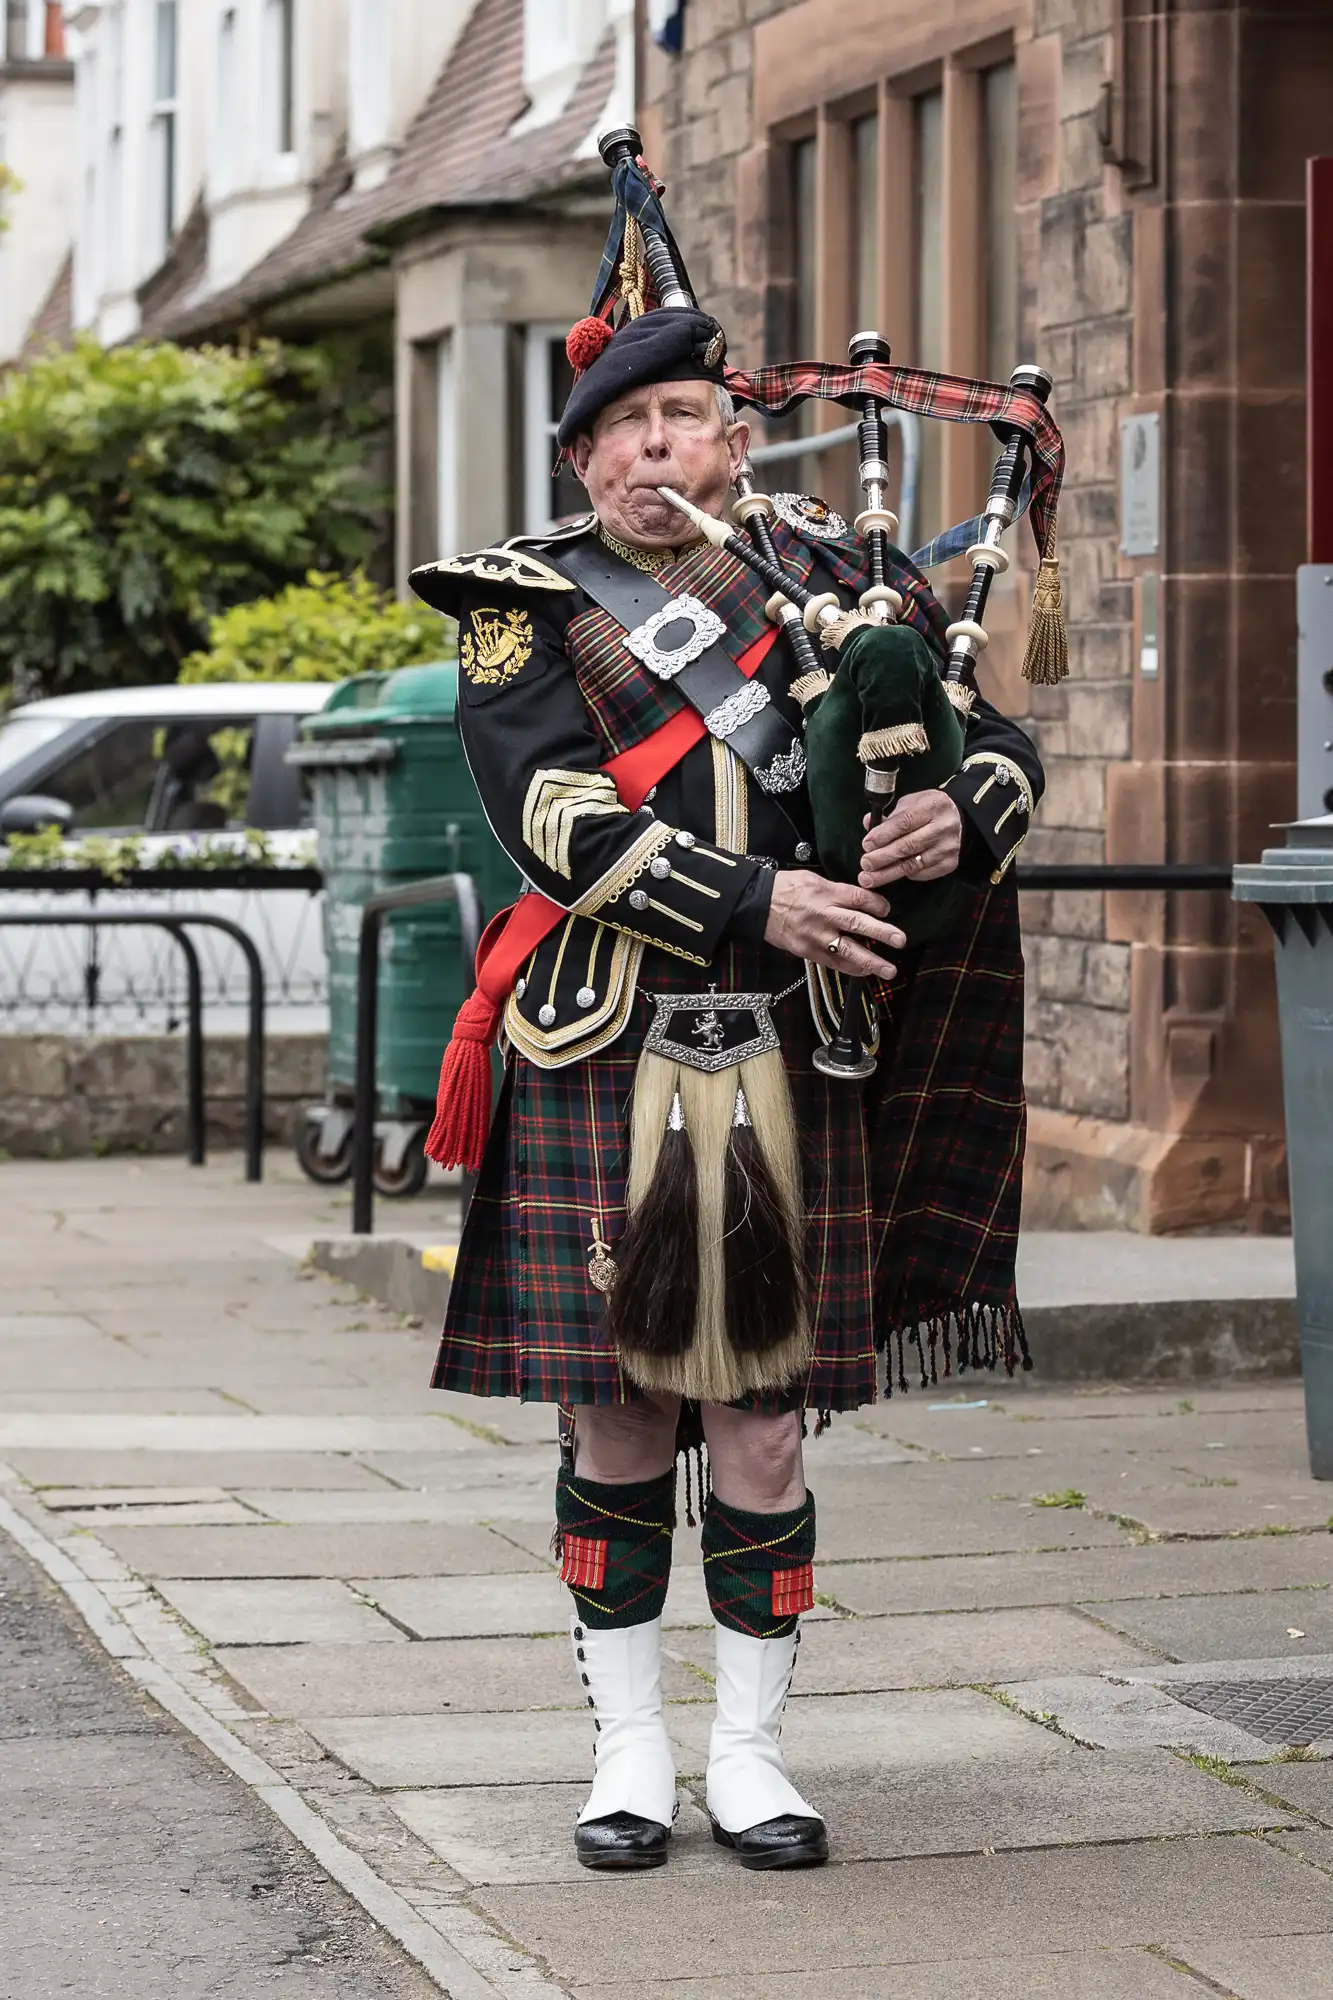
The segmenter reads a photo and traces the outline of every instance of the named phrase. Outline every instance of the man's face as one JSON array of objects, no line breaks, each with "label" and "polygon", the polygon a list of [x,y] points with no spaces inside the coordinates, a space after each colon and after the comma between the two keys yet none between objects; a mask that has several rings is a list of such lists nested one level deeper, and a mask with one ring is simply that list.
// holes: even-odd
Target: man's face
[{"label": "man's face", "polygon": [[604,408],[596,418],[592,436],[580,436],[573,445],[573,465],[603,526],[619,538],[644,549],[670,549],[694,538],[688,522],[657,493],[658,486],[669,485],[712,516],[722,516],[729,487],[748,449],[749,429],[744,422],[724,427],[711,381],[686,381],[637,388]]}]

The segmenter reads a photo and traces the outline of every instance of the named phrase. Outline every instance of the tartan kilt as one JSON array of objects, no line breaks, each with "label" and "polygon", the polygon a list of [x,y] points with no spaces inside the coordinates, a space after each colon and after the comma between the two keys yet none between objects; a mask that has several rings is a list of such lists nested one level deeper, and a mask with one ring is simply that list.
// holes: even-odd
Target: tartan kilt
[{"label": "tartan kilt", "polygon": [[[997,886],[969,886],[951,935],[901,956],[898,978],[880,995],[882,1038],[877,1072],[864,1088],[823,1078],[810,1061],[816,1037],[804,986],[774,1007],[804,1160],[807,1271],[816,1344],[809,1374],[784,1394],[744,1398],[747,1407],[846,1410],[876,1400],[876,1351],[887,1353],[883,1392],[908,1387],[907,1348],[921,1386],[969,1369],[1032,1366],[1014,1284],[1026,1122],[1023,1082],[1024,975],[1015,882],[1010,874]],[[619,1041],[599,1056],[554,1072],[512,1058],[463,1238],[434,1378],[436,1387],[568,1404],[631,1401],[639,1392],[623,1376],[605,1329],[603,1301],[586,1276],[594,1231],[614,1246],[624,1228],[629,1114],[636,1064],[652,1011],[647,994],[695,991],[711,976],[726,990],[781,993],[792,984],[797,961],[768,947],[737,943],[724,949],[707,975],[659,950],[645,953],[635,1014]]]},{"label": "tartan kilt", "polygon": [[[651,993],[698,991],[715,980],[720,990],[783,993],[803,971],[800,962],[763,944],[729,943],[705,972],[657,949],[645,953],[631,1024],[608,1050],[562,1069],[543,1069],[512,1055],[459,1252],[434,1380],[438,1388],[567,1404],[619,1404],[641,1394],[623,1374],[605,1327],[604,1300],[587,1278],[594,1233],[614,1247],[625,1228],[629,1117],[637,1060],[653,1013]],[[772,1009],[790,1083],[804,1167],[807,1261],[815,1342],[809,1374],[785,1392],[742,1399],[755,1408],[855,1408],[876,1398],[870,1157],[861,1090],[820,1076],[810,1060],[816,1037],[803,976],[797,990]]]}]

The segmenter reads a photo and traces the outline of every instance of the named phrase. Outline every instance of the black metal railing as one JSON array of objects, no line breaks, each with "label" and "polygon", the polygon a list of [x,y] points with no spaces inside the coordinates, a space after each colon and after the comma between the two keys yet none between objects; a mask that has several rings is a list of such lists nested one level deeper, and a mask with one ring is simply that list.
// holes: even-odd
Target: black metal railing
[{"label": "black metal railing", "polygon": [[1233,864],[1195,863],[1034,863],[1015,869],[1019,891],[1072,890],[1116,891],[1157,890],[1165,891],[1231,889]]},{"label": "black metal railing", "polygon": [[[269,1007],[304,1010],[321,1022],[328,995],[321,906],[316,899],[325,879],[318,868],[245,865],[234,868],[184,869],[142,868],[111,876],[97,869],[24,869],[0,866],[0,911],[38,899],[49,908],[71,896],[86,897],[89,915],[123,907],[127,894],[166,893],[172,900],[154,914],[169,915],[223,892],[246,899],[228,912],[251,936],[262,959]],[[84,925],[83,936],[62,945],[49,935],[39,946],[21,947],[0,928],[0,1024],[12,1032],[28,1028],[49,1032],[158,1028],[173,1033],[188,1008],[178,959],[143,942],[118,944],[116,930]],[[238,985],[233,953],[211,949],[205,937],[199,961],[205,1009],[242,1011],[249,1002]],[[272,894],[304,896],[308,908],[270,902]]]},{"label": "black metal railing", "polygon": [[238,946],[246,960],[248,975],[248,1025],[246,1054],[244,1143],[247,1182],[262,1181],[264,1134],[265,984],[263,965],[254,942],[238,923],[213,913],[187,912],[10,912],[0,911],[0,929],[28,929],[157,928],[171,936],[181,951],[186,970],[187,996],[186,1082],[190,1164],[205,1163],[206,1124],[204,1085],[203,988],[198,950],[186,933],[187,926],[221,932]]},{"label": "black metal railing", "polygon": [[[378,1104],[376,1077],[379,955],[384,919],[391,912],[422,905],[455,903],[459,910],[465,992],[471,991],[473,969],[484,921],[483,911],[472,876],[458,873],[427,879],[372,896],[362,905],[359,953],[354,1096],[352,1233],[365,1236],[373,1232],[373,1174],[375,1127]],[[465,1212],[471,1189],[465,1176],[463,1203]]]}]

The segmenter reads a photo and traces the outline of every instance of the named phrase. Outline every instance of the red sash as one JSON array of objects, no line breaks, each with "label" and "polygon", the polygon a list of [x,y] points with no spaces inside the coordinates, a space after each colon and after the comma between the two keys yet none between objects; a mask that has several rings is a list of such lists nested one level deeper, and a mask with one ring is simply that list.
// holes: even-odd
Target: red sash
[{"label": "red sash", "polygon": [[[520,970],[536,947],[570,912],[536,892],[529,892],[490,921],[480,940],[476,962],[476,987],[460,1010],[441,1067],[436,1114],[424,1148],[429,1157],[446,1167],[460,1166],[475,1173],[481,1163],[491,1119],[491,1068],[489,1051],[497,1036],[505,1005]],[[602,769],[613,778],[621,803],[633,813],[648,794],[706,734],[703,718],[693,709],[683,709],[636,746],[611,758]],[[762,634],[736,662],[743,675],[753,677],[779,634],[776,626]]]}]

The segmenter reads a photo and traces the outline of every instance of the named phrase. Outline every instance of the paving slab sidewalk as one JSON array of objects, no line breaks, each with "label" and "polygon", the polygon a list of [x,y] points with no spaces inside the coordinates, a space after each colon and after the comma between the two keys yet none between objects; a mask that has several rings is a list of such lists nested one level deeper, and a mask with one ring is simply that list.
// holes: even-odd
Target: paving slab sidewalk
[{"label": "paving slab sidewalk", "polygon": [[[668,1625],[666,1690],[683,1802],[671,1866],[649,1879],[606,1884],[571,1863],[571,1829],[590,1755],[589,1721],[567,1659],[566,1605],[549,1556],[552,1413],[434,1396],[427,1387],[435,1331],[301,1265],[290,1253],[340,1216],[341,1203],[275,1165],[257,1190],[226,1160],[190,1175],[171,1162],[0,1165],[0,1499],[128,1670],[195,1721],[211,1750],[320,1836],[399,1942],[433,1935],[457,1970],[434,1981],[457,2000],[563,1992],[593,2000],[816,2000],[835,1988],[852,2000],[1203,2000],[1333,2000],[1333,1726],[1296,1750],[1189,1704],[1190,1680],[1300,1688],[1333,1678],[1333,1490],[1307,1476],[1299,1384],[1255,1377],[1196,1389],[969,1378],[840,1419],[807,1453],[822,1529],[819,1614],[808,1621],[785,1737],[793,1767],[829,1813],[835,1862],[815,1876],[751,1878],[713,1845],[701,1806],[713,1663],[695,1531],[681,1524]],[[1178,1260],[1193,1311],[1223,1319],[1240,1293],[1215,1238]],[[1117,1242],[1100,1289],[1117,1309],[1165,1296],[1141,1247]],[[1096,1238],[1065,1246],[1066,1279],[1095,1293]],[[1260,1298],[1280,1283],[1280,1253],[1266,1247],[1248,1267]]]},{"label": "paving slab sidewalk", "polygon": [[[1299,1340],[1291,1239],[1266,1237],[1150,1238],[1123,1232],[1029,1232],[1020,1241],[1019,1279],[1029,1333],[1043,1352],[1043,1378],[1049,1382],[1203,1381],[1292,1376],[1299,1372]],[[382,1214],[377,1236],[317,1235],[309,1247],[315,1265],[394,1308],[437,1321],[443,1313],[458,1235],[457,1217],[441,1217],[435,1228],[407,1226]]]}]

